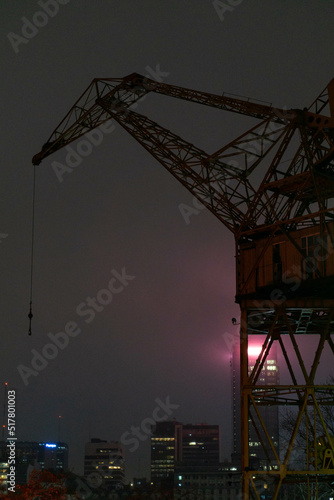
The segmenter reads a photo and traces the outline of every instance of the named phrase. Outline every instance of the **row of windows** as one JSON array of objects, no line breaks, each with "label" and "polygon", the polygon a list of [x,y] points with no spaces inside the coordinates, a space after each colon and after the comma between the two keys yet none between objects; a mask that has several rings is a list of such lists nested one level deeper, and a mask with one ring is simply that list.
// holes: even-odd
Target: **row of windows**
[{"label": "row of windows", "polygon": [[[261,446],[261,443],[256,441],[255,442],[253,441],[249,441],[249,447],[257,447]],[[278,442],[276,440],[275,442],[275,437],[273,436],[271,436],[271,439],[274,440],[273,443],[274,446],[278,446]]]},{"label": "row of windows", "polygon": [[165,456],[167,458],[172,458],[174,457],[174,453],[171,453],[167,454],[167,450],[159,451],[160,450],[155,450],[152,454],[157,457],[158,456]]},{"label": "row of windows", "polygon": [[[157,464],[165,464],[172,463],[175,461],[172,459],[169,459],[165,460],[156,460],[152,461],[152,466],[155,466]],[[159,466],[160,468],[160,465]]]},{"label": "row of windows", "polygon": [[173,441],[176,439],[173,437],[152,437],[151,440],[154,441]]},{"label": "row of windows", "polygon": [[151,466],[152,470],[157,469],[173,469],[174,467],[174,463],[171,463],[169,466],[169,462],[171,462],[171,460],[168,460],[167,463],[165,463],[161,464],[161,465],[154,462]]},{"label": "row of windows", "polygon": [[[273,371],[278,371],[276,365],[269,365],[269,366],[262,368],[261,372],[262,374],[266,373],[266,370],[270,372]],[[250,365],[249,367],[249,371],[251,371],[253,370],[255,365]]]}]

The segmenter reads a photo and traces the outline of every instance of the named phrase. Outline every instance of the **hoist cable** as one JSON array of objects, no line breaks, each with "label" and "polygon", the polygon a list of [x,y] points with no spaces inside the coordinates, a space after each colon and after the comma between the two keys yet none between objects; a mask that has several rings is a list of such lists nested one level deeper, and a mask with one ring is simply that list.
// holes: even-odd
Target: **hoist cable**
[{"label": "hoist cable", "polygon": [[33,271],[34,249],[34,239],[35,217],[35,187],[36,179],[35,181],[36,175],[36,166],[34,166],[33,181],[33,186],[32,209],[32,216],[31,239],[31,255],[30,278],[30,307],[28,316],[29,320],[29,329],[28,334],[30,335],[32,334],[31,325],[33,316],[32,311],[33,286]]}]

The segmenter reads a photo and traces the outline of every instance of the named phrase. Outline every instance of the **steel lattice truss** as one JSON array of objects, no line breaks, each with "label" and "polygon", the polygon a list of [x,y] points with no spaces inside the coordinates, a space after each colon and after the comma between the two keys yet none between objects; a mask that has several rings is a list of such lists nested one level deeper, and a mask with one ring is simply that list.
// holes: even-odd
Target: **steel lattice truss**
[{"label": "steel lattice truss", "polygon": [[[326,384],[320,383],[318,374],[325,351],[334,355],[334,300],[322,298],[316,307],[314,297],[295,300],[276,301],[268,306],[270,301],[264,300],[255,307],[254,301],[246,300],[242,305],[241,341],[240,345],[241,357],[241,385],[242,407],[241,413],[243,444],[243,452],[248,451],[250,439],[256,439],[261,446],[262,466],[252,466],[251,456],[243,457],[244,499],[260,499],[260,493],[266,491],[271,498],[278,499],[283,486],[300,484],[303,489],[304,498],[318,498],[316,491],[326,488],[330,491],[334,473],[334,423],[333,419],[334,395],[333,378]],[[265,364],[273,350],[278,353],[281,360],[279,366],[281,372],[285,367],[285,378],[284,383],[277,380],[273,383],[260,381],[265,369]],[[266,414],[269,408],[277,408],[284,424],[280,429],[280,438],[276,436]],[[254,336],[261,336],[261,351],[251,365],[244,361],[248,359],[248,346]],[[312,338],[314,351],[306,364],[304,345],[308,338]]]},{"label": "steel lattice truss", "polygon": [[[315,378],[325,347],[334,355],[334,192],[334,79],[307,109],[280,109],[247,99],[225,95],[217,95],[153,81],[135,73],[120,79],[95,79],[81,96],[33,159],[35,166],[45,158],[111,119],[115,120],[130,134],[229,229],[235,236],[237,263],[237,300],[241,308],[240,352],[241,358],[241,416],[243,499],[259,498],[265,482],[274,500],[278,499],[281,486],[292,481],[318,481],[319,476],[325,481],[334,475],[334,440],[323,415],[323,408],[334,405],[333,385],[317,385]],[[256,125],[215,152],[209,154],[136,111],[142,99],[149,93],[160,94],[247,116],[259,121]],[[295,408],[295,416],[284,454],[273,440],[262,415],[263,407]],[[273,344],[281,351],[291,383],[265,386],[258,383],[262,368]],[[267,458],[268,468],[252,468],[249,457],[249,426],[253,426]],[[297,469],[290,463],[301,428],[306,429],[306,462]],[[248,339],[253,335],[262,335],[264,339],[262,350],[252,371],[248,373]],[[301,336],[315,337],[317,344],[311,369],[307,370],[299,345]],[[289,340],[294,359],[286,346],[286,338]],[[298,286],[291,286],[291,280],[298,279]]]},{"label": "steel lattice truss", "polygon": [[[33,161],[37,164],[45,157],[84,135],[90,130],[112,118],[119,123],[231,230],[239,235],[248,235],[256,231],[271,231],[283,226],[287,229],[313,224],[318,220],[332,220],[334,207],[329,202],[334,186],[334,143],[333,120],[325,115],[329,106],[328,92],[323,92],[310,108],[320,109],[322,115],[305,110],[284,110],[250,101],[201,92],[152,81],[134,73],[123,79],[95,79],[75,104],[47,141],[40,153],[35,156]],[[213,154],[208,154],[144,116],[134,112],[132,108],[149,92],[159,93],[259,119],[259,124]],[[289,147],[297,133],[300,145],[292,159],[286,159]],[[262,182],[258,185],[258,173],[260,169]]]}]

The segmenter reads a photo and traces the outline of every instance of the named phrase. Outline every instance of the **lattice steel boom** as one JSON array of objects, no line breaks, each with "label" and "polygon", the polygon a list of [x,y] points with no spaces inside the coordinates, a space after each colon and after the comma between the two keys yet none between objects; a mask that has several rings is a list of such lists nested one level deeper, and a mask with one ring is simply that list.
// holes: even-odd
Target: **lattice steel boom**
[{"label": "lattice steel boom", "polygon": [[[276,500],[284,484],[304,480],[309,492],[311,482],[333,480],[334,441],[322,412],[325,406],[334,406],[334,385],[318,385],[316,376],[325,348],[334,355],[334,160],[334,79],[308,108],[284,110],[250,100],[198,91],[153,81],[135,73],[120,79],[95,79],[81,96],[33,159],[35,164],[109,120],[114,119],[130,134],[197,198],[234,234],[236,249],[236,299],[241,309],[240,346],[241,372],[241,418],[243,499],[260,498],[260,491],[264,486]],[[209,154],[134,110],[140,100],[149,93],[161,94],[251,117],[259,121],[256,125],[214,153]],[[294,419],[285,449],[280,449],[268,430],[261,411],[268,406],[295,408]],[[273,346],[279,350],[286,364],[290,383],[265,386],[259,382],[261,371]],[[305,460],[297,468],[292,466],[296,440],[302,425],[307,431],[308,439],[305,445]],[[299,344],[302,335],[317,341],[311,370],[307,369]],[[249,426],[254,427],[265,459],[254,464],[249,454]],[[253,368],[249,367],[248,342],[253,334],[264,337],[261,352]]]}]

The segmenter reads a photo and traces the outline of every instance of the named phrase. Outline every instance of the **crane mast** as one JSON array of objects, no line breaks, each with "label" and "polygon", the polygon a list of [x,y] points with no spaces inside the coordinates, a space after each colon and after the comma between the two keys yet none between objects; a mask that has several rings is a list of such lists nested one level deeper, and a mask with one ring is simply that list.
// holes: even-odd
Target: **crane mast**
[{"label": "crane mast", "polygon": [[[276,500],[283,487],[297,481],[305,482],[310,493],[310,484],[329,481],[334,471],[334,445],[323,414],[324,406],[334,406],[334,385],[319,385],[317,374],[326,349],[334,355],[334,154],[334,80],[332,80],[308,108],[287,110],[247,99],[225,95],[217,95],[154,81],[135,73],[123,78],[94,79],[32,160],[36,166],[44,159],[110,119],[115,120],[227,227],[234,234],[236,250],[236,300],[241,310],[240,329],[241,427],[243,499],[258,498],[264,487]],[[251,117],[258,120],[257,124],[217,151],[209,154],[143,115],[134,110],[148,93],[160,94]],[[263,416],[264,408],[278,407],[281,413],[286,408],[294,408],[294,422],[284,450],[271,434]],[[290,383],[262,385],[259,378],[273,347],[279,350],[286,364]],[[311,437],[305,444],[306,460],[296,468],[293,464],[297,436],[303,425]],[[305,336],[316,341],[316,347],[311,368],[307,368],[300,346]],[[262,349],[253,367],[249,364],[248,345],[254,335],[263,338]],[[263,457],[255,463],[250,455],[250,432],[257,436]],[[327,445],[327,461],[317,462],[315,448],[320,433]]]}]

